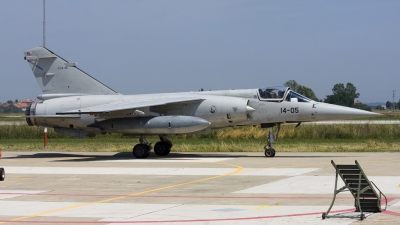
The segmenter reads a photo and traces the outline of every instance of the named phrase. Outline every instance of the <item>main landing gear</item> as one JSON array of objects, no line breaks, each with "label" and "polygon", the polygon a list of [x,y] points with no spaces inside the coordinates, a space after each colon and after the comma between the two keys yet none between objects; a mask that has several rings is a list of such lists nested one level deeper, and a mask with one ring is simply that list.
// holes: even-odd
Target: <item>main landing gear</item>
[{"label": "main landing gear", "polygon": [[[150,142],[148,142],[145,135],[141,135],[139,140],[140,144],[135,145],[133,149],[133,155],[137,158],[147,158],[150,154],[152,147]],[[165,156],[169,154],[172,146],[173,146],[172,142],[165,136],[167,135],[159,135],[160,141],[155,144],[154,148],[154,152],[159,156]]]},{"label": "main landing gear", "polygon": [[169,154],[172,146],[173,146],[172,142],[165,136],[167,135],[159,135],[160,141],[155,144],[154,149],[155,154],[157,154],[159,156],[165,156]]},{"label": "main landing gear", "polygon": [[274,142],[278,139],[278,137],[280,129],[280,124],[275,125],[277,126],[276,128],[275,135],[274,132],[273,127],[271,127],[269,128],[269,132],[267,138],[267,143],[264,147],[265,151],[265,156],[268,157],[274,157],[276,152],[273,147]]}]

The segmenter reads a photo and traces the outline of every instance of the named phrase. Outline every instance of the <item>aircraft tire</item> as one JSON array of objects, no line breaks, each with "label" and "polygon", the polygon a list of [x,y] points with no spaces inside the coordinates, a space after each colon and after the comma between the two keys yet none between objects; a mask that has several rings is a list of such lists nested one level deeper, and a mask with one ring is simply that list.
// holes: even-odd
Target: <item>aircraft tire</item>
[{"label": "aircraft tire", "polygon": [[168,143],[164,142],[157,142],[154,147],[154,151],[156,155],[161,156],[165,156],[169,154],[170,152],[171,147]]},{"label": "aircraft tire", "polygon": [[5,178],[5,172],[4,168],[0,168],[0,181],[3,181]]},{"label": "aircraft tire", "polygon": [[274,157],[275,155],[275,150],[273,149],[266,149],[265,152],[265,156],[268,157]]},{"label": "aircraft tire", "polygon": [[135,158],[146,158],[148,157],[150,153],[149,149],[146,145],[142,144],[138,144],[134,146],[133,150],[133,154]]}]

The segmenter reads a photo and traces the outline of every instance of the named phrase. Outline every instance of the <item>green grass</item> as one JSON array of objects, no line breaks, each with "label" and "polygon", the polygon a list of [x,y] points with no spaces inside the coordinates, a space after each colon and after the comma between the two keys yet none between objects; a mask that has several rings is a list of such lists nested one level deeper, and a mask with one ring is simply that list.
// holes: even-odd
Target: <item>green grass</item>
[{"label": "green grass", "polygon": [[[337,124],[327,125],[305,124],[296,128],[294,124],[281,126],[280,139],[306,139],[310,140],[315,139],[374,139],[380,138],[389,139],[396,139],[400,138],[400,124]],[[208,139],[261,139],[266,137],[268,133],[268,129],[262,129],[258,127],[247,126],[247,127],[228,128],[211,131],[209,134],[196,136],[192,135],[183,135],[173,136],[179,139],[203,138]],[[5,125],[0,127],[0,139],[41,139],[43,136],[43,128],[39,127],[32,127],[25,125]],[[105,135],[98,135],[93,139],[126,139],[127,137],[120,134],[109,134]],[[74,139],[61,134],[56,133],[53,129],[49,128],[48,131],[48,135],[49,139]]]},{"label": "green grass", "polygon": [[[373,124],[319,125],[311,124],[309,125],[303,124],[296,128],[295,125],[283,125],[281,131],[279,138],[274,147],[280,152],[319,152],[372,151],[400,151],[400,124],[387,124],[381,125]],[[122,152],[130,152],[133,146],[138,143],[138,138],[124,136],[120,134],[114,134],[98,135],[92,138],[77,139],[56,133],[53,129],[48,129],[48,136],[49,142],[47,150],[43,148],[43,128],[39,127],[30,127],[26,125],[6,125],[0,127],[0,151],[60,151],[95,152],[99,151]],[[248,126],[249,127],[227,128],[213,131],[206,135],[178,135],[169,137],[174,144],[173,151],[178,152],[263,152],[263,147],[266,143],[266,137],[268,133],[268,129],[264,129]],[[151,143],[155,144],[158,140],[158,136],[149,136],[148,138]]]},{"label": "green grass", "polygon": [[25,118],[17,118],[11,117],[11,118],[8,116],[22,116],[26,115],[23,113],[0,113],[0,122],[5,121],[25,121]]}]

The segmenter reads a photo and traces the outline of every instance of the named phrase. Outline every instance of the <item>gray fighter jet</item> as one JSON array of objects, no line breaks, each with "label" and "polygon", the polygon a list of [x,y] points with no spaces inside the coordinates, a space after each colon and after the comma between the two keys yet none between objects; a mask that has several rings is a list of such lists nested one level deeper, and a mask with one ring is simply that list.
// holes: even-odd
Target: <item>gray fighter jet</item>
[{"label": "gray fighter jet", "polygon": [[250,126],[259,125],[263,128],[270,128],[267,143],[264,148],[266,157],[272,157],[276,154],[273,145],[278,136],[281,123],[298,123],[325,120],[338,120],[379,115],[371,112],[314,101],[295,92],[286,87],[272,87],[252,89],[196,92],[165,93],[134,95],[122,95],[97,80],[77,67],[77,63],[69,62],[44,47],[36,47],[25,52],[25,59],[29,64],[42,91],[38,98],[42,101],[30,105],[26,112],[26,121],[31,126],[53,127],[56,132],[75,137],[82,137],[105,133],[120,133],[140,136],[139,143],[133,147],[133,155],[137,158],[148,158],[152,145],[146,140],[146,135],[158,135],[161,140],[154,145],[154,152],[159,156],[164,156],[169,154],[172,144],[166,135],[183,134],[207,134],[212,129],[240,126]]}]

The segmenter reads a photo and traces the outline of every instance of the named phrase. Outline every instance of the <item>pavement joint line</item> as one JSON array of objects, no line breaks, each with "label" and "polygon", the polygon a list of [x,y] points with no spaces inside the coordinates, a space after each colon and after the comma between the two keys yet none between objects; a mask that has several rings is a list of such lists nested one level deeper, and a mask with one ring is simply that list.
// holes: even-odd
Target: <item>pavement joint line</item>
[{"label": "pavement joint line", "polygon": [[9,183],[22,181],[27,180],[32,178],[21,178],[19,179],[13,180],[7,181],[9,180],[0,182],[0,184]]},{"label": "pavement joint line", "polygon": [[[281,215],[261,216],[245,217],[223,218],[217,218],[195,219],[169,220],[130,220],[108,221],[56,221],[40,220],[20,221],[4,220],[0,220],[1,223],[9,222],[12,223],[20,222],[18,223],[51,223],[58,224],[56,223],[67,224],[108,224],[112,223],[123,224],[134,224],[139,223],[141,224],[146,223],[146,224],[150,223],[154,224],[163,223],[180,223],[184,222],[188,223],[205,222],[240,221],[252,220],[269,219],[279,218],[309,216],[321,214],[324,212],[309,212],[307,213],[287,214]],[[332,210],[331,213],[338,213],[351,212],[355,210],[355,208],[349,208],[351,209],[337,210]]]},{"label": "pavement joint line", "polygon": [[293,168],[308,166],[325,165],[330,164],[328,163],[318,163],[316,164],[302,164],[286,166],[274,166],[270,167],[260,168],[249,169],[242,172],[243,173],[250,173],[255,171],[259,171],[272,169],[277,168],[290,168],[295,167]]},{"label": "pavement joint line", "polygon": [[[82,207],[90,205],[113,201],[126,198],[129,197],[141,195],[158,191],[187,185],[198,183],[215,179],[235,174],[239,173],[243,170],[242,166],[227,163],[215,162],[209,162],[211,163],[223,165],[227,166],[236,167],[236,170],[231,172],[219,175],[201,179],[182,183],[166,186],[148,190],[130,194],[101,200],[90,202],[82,203],[70,206],[57,209],[51,210],[30,215],[11,219],[8,221],[20,221],[25,219],[38,217],[58,212],[65,211],[71,209]],[[6,223],[4,222],[0,222],[0,224]]]},{"label": "pavement joint line", "polygon": [[[299,167],[310,166],[325,165],[329,165],[332,163],[328,162],[330,163],[321,163],[305,164],[301,164],[285,166],[268,167],[262,169],[279,168],[288,168],[295,167],[295,168]],[[361,163],[374,163],[391,162],[400,162],[400,160],[385,160],[381,161],[365,161]],[[400,184],[399,187],[397,188],[400,188]]]},{"label": "pavement joint line", "polygon": [[[313,197],[309,196],[276,196],[278,195],[270,196],[186,196],[178,195],[180,196],[164,195],[141,195],[137,196],[130,196],[128,197],[147,198],[185,198],[202,199],[206,198],[217,199],[293,199],[300,200],[305,199],[303,200],[318,199],[332,199],[332,197],[323,197],[317,196]],[[9,193],[0,191],[0,195],[14,195],[37,196],[68,196],[91,197],[117,197],[121,195],[99,194],[70,194],[36,193]],[[336,199],[347,200],[353,200],[353,197],[336,197]],[[400,200],[400,197],[389,197],[387,202],[398,199]]]}]

